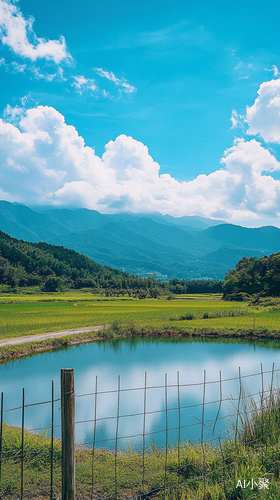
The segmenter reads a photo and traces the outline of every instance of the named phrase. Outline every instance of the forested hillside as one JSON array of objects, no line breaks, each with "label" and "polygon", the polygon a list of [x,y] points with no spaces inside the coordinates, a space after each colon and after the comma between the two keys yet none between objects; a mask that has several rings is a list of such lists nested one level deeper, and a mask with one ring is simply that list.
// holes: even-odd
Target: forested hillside
[{"label": "forested hillside", "polygon": [[99,264],[87,257],[71,250],[41,242],[37,243],[31,243],[15,239],[0,230],[0,284],[15,288],[39,286],[42,291],[54,291],[72,288],[78,289],[85,288],[104,290],[114,290],[139,293],[155,287],[152,278],[143,279]]},{"label": "forested hillside", "polygon": [[47,292],[62,291],[69,289],[77,289],[88,288],[94,291],[104,293],[108,296],[113,295],[126,294],[141,298],[148,296],[155,298],[162,293],[182,294],[187,293],[217,293],[222,291],[222,282],[209,280],[190,281],[175,279],[165,282],[151,278],[143,278],[125,273],[97,263],[86,256],[60,246],[51,245],[43,242],[31,243],[11,237],[0,230],[0,284],[8,290],[30,287],[35,287]]},{"label": "forested hillside", "polygon": [[245,257],[236,264],[235,269],[229,270],[226,275],[223,288],[224,292],[224,298],[234,300],[241,300],[248,295],[250,296],[258,294],[261,296],[280,296],[280,252],[270,255],[269,257],[265,256],[258,259]]}]

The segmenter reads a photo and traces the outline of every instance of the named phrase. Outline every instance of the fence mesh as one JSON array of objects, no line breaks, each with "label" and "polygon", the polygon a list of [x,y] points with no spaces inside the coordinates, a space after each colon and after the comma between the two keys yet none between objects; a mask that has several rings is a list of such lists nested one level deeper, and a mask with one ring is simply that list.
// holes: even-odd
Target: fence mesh
[{"label": "fence mesh", "polygon": [[[149,498],[216,499],[247,498],[246,493],[258,491],[258,498],[280,498],[278,479],[280,468],[279,447],[280,439],[280,396],[277,380],[277,372],[273,365],[271,370],[263,371],[262,364],[258,373],[242,375],[240,368],[236,377],[223,379],[220,371],[218,380],[207,380],[206,370],[200,383],[183,384],[177,371],[176,383],[169,384],[167,373],[161,386],[149,384],[148,374],[144,373],[143,386],[128,388],[118,375],[116,387],[106,391],[100,389],[97,375],[92,382],[93,391],[86,394],[75,394],[76,419],[75,423],[76,441],[76,498],[88,500],[107,499],[144,499]],[[29,404],[23,388],[21,400],[15,408],[5,408],[5,394],[1,393],[0,448],[0,500],[29,498],[57,500],[61,498],[62,463],[60,414],[61,410],[61,395],[55,398],[55,388],[52,380],[49,397],[44,401]],[[36,426],[36,413],[45,411],[48,418],[47,426]],[[246,388],[249,380],[251,391]]]}]

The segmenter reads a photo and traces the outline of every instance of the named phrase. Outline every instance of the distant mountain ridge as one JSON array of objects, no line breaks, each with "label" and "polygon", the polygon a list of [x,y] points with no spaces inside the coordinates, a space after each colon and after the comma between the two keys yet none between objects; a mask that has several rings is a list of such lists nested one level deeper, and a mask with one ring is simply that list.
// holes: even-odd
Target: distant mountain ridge
[{"label": "distant mountain ridge", "polygon": [[194,279],[198,278],[223,279],[225,273],[243,257],[259,257],[280,251],[280,229],[270,226],[252,229],[200,217],[184,217],[176,218],[168,215],[156,214],[140,214],[124,213],[105,215],[93,210],[83,209],[50,209],[38,212],[23,205],[0,201],[0,229],[14,237],[34,242],[44,241],[51,244],[64,246],[84,254],[99,263],[131,273],[147,276],[147,273],[157,272],[159,277],[168,279],[173,278]]}]

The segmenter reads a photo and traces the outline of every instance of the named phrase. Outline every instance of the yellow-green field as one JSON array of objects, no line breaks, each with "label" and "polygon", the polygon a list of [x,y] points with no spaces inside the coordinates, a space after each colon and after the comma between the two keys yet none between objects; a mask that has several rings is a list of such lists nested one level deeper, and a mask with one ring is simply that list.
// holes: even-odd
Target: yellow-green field
[{"label": "yellow-green field", "polygon": [[123,324],[154,329],[170,328],[190,331],[194,329],[207,329],[218,331],[244,329],[276,331],[280,331],[280,310],[247,305],[246,303],[221,301],[220,296],[214,295],[178,297],[176,300],[148,299],[143,300],[123,298],[108,299],[90,294],[72,293],[65,294],[52,294],[0,296],[0,338],[6,338],[95,325],[106,325],[118,322]]}]

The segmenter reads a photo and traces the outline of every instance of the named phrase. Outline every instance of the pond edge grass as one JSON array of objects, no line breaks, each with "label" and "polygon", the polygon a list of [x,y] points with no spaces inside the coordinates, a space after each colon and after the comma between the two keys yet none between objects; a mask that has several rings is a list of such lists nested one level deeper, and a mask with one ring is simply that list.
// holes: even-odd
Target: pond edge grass
[{"label": "pond edge grass", "polygon": [[76,334],[66,335],[62,337],[52,338],[36,341],[29,341],[25,343],[0,347],[0,364],[5,363],[18,358],[37,354],[46,351],[55,350],[81,344],[108,339],[137,338],[174,338],[187,337],[191,338],[228,339],[269,340],[280,340],[280,330],[269,330],[265,328],[231,328],[217,329],[209,327],[200,328],[187,326],[188,327],[164,327],[158,328],[154,326],[146,325],[142,326],[127,324],[123,325],[115,321],[112,325],[104,325],[103,330],[87,332]]}]

